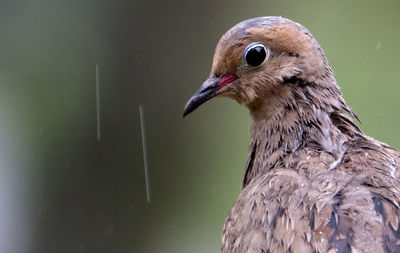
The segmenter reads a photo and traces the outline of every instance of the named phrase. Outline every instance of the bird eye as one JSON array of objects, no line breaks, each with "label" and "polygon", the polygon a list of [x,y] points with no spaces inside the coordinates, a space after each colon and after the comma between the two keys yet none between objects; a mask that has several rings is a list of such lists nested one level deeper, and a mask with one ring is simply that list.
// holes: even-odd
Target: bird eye
[{"label": "bird eye", "polygon": [[246,48],[244,52],[244,60],[246,64],[246,65],[254,67],[259,66],[268,58],[269,54],[269,49],[261,43],[257,42],[256,42],[249,44]]}]

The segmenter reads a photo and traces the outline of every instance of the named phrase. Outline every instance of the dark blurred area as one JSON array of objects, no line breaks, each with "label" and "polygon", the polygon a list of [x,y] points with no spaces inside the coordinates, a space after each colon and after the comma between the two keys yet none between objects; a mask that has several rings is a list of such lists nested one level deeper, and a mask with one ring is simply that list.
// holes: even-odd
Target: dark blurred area
[{"label": "dark blurred area", "polygon": [[[347,100],[362,120],[361,128],[368,134],[395,147],[400,148],[400,135],[398,131],[400,102],[398,74],[400,53],[398,49],[400,18],[398,14],[400,3],[396,1],[276,1],[139,1],[118,0],[112,1],[71,1],[63,0],[15,1],[5,0],[0,5],[0,22],[0,252],[41,252],[218,252],[221,230],[225,218],[240,191],[249,140],[250,120],[246,109],[227,99],[214,99],[183,120],[182,111],[187,100],[208,76],[215,46],[222,34],[236,23],[252,17],[276,15],[293,19],[310,29],[324,49]],[[147,202],[139,106],[143,105],[151,199]],[[97,109],[100,117],[100,139],[97,138]],[[98,68],[98,90],[96,90],[96,64]]]}]

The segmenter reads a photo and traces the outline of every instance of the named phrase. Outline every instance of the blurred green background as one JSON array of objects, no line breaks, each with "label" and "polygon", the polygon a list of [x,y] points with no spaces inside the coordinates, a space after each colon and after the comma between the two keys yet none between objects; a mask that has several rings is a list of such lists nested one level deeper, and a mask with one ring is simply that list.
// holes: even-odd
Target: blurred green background
[{"label": "blurred green background", "polygon": [[[250,120],[246,109],[227,99],[214,99],[183,120],[182,111],[187,100],[208,76],[215,46],[222,34],[234,24],[251,17],[271,15],[284,16],[299,22],[311,30],[324,49],[347,100],[362,120],[362,129],[368,134],[395,147],[400,148],[399,79],[400,1],[354,1],[280,1],[276,0],[236,1],[161,1],[125,0],[103,1],[3,0],[0,8],[0,253],[50,252],[218,252],[223,222],[240,191],[249,140]],[[151,194],[151,201],[147,203],[141,137],[139,104],[144,107]],[[96,63],[99,67],[101,139],[96,139]]]}]

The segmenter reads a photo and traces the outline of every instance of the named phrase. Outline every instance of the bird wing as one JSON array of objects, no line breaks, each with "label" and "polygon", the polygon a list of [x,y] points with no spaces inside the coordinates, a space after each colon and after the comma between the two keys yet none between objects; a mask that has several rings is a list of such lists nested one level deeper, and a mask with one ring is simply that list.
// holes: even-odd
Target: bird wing
[{"label": "bird wing", "polygon": [[243,190],[225,222],[222,240],[222,252],[328,252],[400,252],[400,240],[399,219],[400,215],[399,202],[400,198],[398,164],[400,160],[398,151],[382,145],[378,148],[360,148],[360,143],[356,143],[355,148],[350,147],[345,155],[341,164],[333,170],[325,169],[330,167],[320,157],[312,158],[306,163],[302,164],[300,168],[292,169],[285,168],[273,170],[253,179]]}]

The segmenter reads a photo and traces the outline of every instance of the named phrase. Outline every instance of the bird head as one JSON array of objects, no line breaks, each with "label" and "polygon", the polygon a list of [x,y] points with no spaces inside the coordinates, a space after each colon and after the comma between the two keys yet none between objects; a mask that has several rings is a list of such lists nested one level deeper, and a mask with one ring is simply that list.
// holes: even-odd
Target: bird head
[{"label": "bird head", "polygon": [[[278,105],[293,102],[296,98],[292,90],[312,84],[322,87],[340,94],[324,52],[308,30],[299,24],[281,17],[260,17],[244,21],[234,26],[222,36],[216,47],[210,76],[190,99],[185,106],[184,116],[190,113],[203,103],[214,97],[220,96],[233,98],[241,104],[246,105],[254,113],[263,108],[267,107],[273,110]],[[326,97],[331,92],[326,92]]]}]

